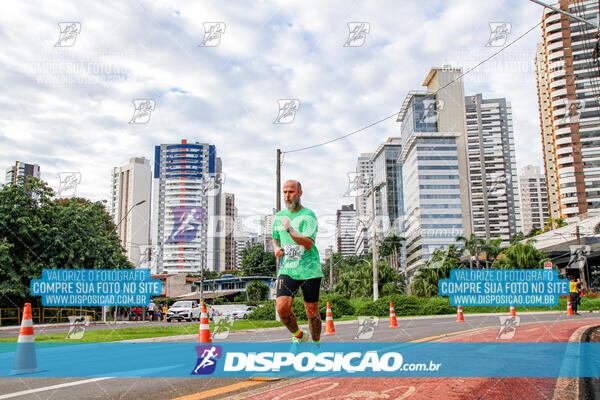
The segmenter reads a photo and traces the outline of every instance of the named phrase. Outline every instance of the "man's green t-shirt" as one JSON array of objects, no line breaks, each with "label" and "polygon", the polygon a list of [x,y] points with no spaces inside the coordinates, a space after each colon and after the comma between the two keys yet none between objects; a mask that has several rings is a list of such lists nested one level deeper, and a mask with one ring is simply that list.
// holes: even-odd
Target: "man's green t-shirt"
[{"label": "man's green t-shirt", "polygon": [[[323,277],[319,255],[315,241],[316,236],[318,229],[317,219],[315,215],[310,209],[304,207],[295,212],[284,210],[277,213],[274,220],[272,230],[272,235],[273,239],[279,240],[284,253],[283,257],[280,260],[279,271],[278,275],[287,275],[296,280],[304,280],[314,278]],[[307,251],[303,246],[296,244],[284,227],[281,222],[282,217],[287,217],[290,221],[290,225],[296,232],[313,239],[313,246]]]}]

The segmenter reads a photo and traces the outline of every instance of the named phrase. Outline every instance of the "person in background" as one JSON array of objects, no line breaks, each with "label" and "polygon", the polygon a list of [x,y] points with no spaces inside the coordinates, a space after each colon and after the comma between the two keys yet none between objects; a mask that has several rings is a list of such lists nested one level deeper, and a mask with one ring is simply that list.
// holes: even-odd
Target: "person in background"
[{"label": "person in background", "polygon": [[153,321],[156,308],[156,306],[152,299],[147,309],[149,320],[149,321]]},{"label": "person in background", "polygon": [[571,306],[574,314],[579,315],[578,311],[577,313],[577,308],[579,304],[580,295],[578,286],[581,285],[581,281],[579,279],[576,281],[574,276],[571,276],[569,285],[570,297]]},{"label": "person in background", "polygon": [[168,308],[166,302],[163,306],[162,310],[163,318],[163,322],[166,321],[166,316]]}]

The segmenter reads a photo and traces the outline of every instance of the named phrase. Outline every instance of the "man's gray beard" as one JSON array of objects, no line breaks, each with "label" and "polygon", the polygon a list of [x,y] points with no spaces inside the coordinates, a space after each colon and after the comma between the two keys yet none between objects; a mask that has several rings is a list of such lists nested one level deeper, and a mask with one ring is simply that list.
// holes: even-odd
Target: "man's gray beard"
[{"label": "man's gray beard", "polygon": [[297,208],[300,204],[300,199],[296,200],[298,201],[292,201],[289,203],[286,202],[285,204],[288,211],[292,211]]}]

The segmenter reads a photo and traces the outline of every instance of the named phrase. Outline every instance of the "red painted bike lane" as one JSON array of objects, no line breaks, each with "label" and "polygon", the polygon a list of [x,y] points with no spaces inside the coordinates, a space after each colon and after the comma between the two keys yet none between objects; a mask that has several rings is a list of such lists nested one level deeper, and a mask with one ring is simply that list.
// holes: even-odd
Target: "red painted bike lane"
[{"label": "red painted bike lane", "polygon": [[[295,383],[275,389],[253,394],[249,393],[247,399],[290,400],[312,399],[321,400],[356,399],[422,400],[494,399],[525,399],[532,400],[553,399],[557,378],[316,378],[299,383]],[[573,320],[527,324],[517,327],[514,337],[510,340],[496,339],[499,329],[495,329],[472,333],[445,339],[439,342],[567,342],[571,336],[578,328],[588,325],[600,325],[600,318],[580,320],[575,317]]]}]

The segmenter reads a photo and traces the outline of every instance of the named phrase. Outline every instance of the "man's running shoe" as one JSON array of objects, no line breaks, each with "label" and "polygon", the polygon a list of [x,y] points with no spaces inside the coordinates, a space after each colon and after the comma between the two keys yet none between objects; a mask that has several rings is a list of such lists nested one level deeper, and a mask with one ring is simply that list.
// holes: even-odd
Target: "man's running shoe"
[{"label": "man's running shoe", "polygon": [[308,333],[309,332],[302,330],[301,331],[302,336],[298,338],[299,337],[293,337],[292,340],[292,345],[289,351],[296,355],[299,353],[302,346],[302,344],[306,343],[308,340]]}]

